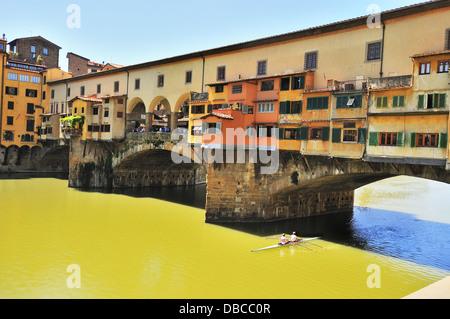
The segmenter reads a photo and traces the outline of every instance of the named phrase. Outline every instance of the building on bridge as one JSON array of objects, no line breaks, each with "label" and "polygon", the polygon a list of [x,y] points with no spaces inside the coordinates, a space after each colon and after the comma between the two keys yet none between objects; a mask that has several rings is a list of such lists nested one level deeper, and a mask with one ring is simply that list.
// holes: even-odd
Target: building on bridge
[{"label": "building on bridge", "polygon": [[[278,136],[279,149],[293,151],[306,155],[382,160],[386,156],[399,157],[428,158],[438,163],[449,162],[444,141],[449,128],[448,113],[448,73],[442,72],[447,68],[445,50],[449,49],[450,25],[450,9],[448,1],[436,0],[380,13],[380,26],[368,25],[370,15],[307,29],[232,45],[99,72],[51,82],[52,94],[50,104],[65,104],[75,97],[95,97],[119,95],[125,97],[124,129],[119,125],[111,129],[117,137],[142,125],[151,132],[154,122],[154,114],[161,106],[166,110],[167,124],[170,129],[178,127],[178,112],[189,103],[189,142],[195,144],[214,144],[210,136],[205,136],[208,128],[219,128],[223,134],[229,128],[254,129],[257,140],[265,133]],[[93,112],[87,111],[86,122],[95,123]],[[416,137],[412,145],[409,140],[412,135]],[[250,136],[246,136],[245,144],[250,143]],[[407,121],[408,130],[401,126]],[[114,112],[113,119],[117,119],[118,112]]]}]

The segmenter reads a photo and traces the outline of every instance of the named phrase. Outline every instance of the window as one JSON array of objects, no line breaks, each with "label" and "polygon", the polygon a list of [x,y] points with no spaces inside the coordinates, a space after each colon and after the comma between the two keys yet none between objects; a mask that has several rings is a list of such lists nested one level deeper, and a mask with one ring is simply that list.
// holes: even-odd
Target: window
[{"label": "window", "polygon": [[80,95],[83,96],[85,95],[85,88],[86,87],[82,86],[80,88]]},{"label": "window", "polygon": [[7,117],[7,125],[14,125],[14,117],[8,116]]},{"label": "window", "polygon": [[245,136],[248,137],[255,137],[256,133],[255,135],[255,127],[251,126],[246,126]]},{"label": "window", "polygon": [[191,108],[191,114],[204,114],[205,112],[205,105],[192,105]]},{"label": "window", "polygon": [[355,95],[353,96],[347,95],[343,96],[340,96],[336,97],[336,107],[337,109],[346,108],[361,108],[362,106],[362,95]]},{"label": "window", "polygon": [[222,85],[218,85],[216,86],[215,87],[215,93],[220,93],[224,92],[224,86]]},{"label": "window", "polygon": [[97,94],[101,94],[101,84],[97,84]]},{"label": "window", "polygon": [[288,91],[290,88],[290,78],[282,78],[280,82],[280,90],[283,91]]},{"label": "window", "polygon": [[70,98],[71,90],[68,86],[67,91],[66,93],[68,98],[69,96]]},{"label": "window", "polygon": [[322,140],[322,128],[311,128],[310,131],[310,140]]},{"label": "window", "polygon": [[226,68],[225,66],[221,66],[217,68],[217,81],[224,81],[226,77]]},{"label": "window", "polygon": [[40,77],[36,76],[31,76],[31,83],[40,84]]},{"label": "window", "polygon": [[140,90],[140,79],[135,79],[135,90]]},{"label": "window", "polygon": [[447,73],[449,70],[449,61],[439,61],[438,64],[438,73]]},{"label": "window", "polygon": [[46,91],[42,91],[42,99],[45,100],[46,100]]},{"label": "window", "polygon": [[431,67],[431,63],[429,62],[425,63],[420,63],[419,68],[419,74],[421,75],[430,74]]},{"label": "window", "polygon": [[27,122],[26,127],[26,131],[29,132],[34,132],[34,130],[35,120],[33,119],[28,119]]},{"label": "window", "polygon": [[157,80],[157,87],[164,87],[164,75],[158,75]]},{"label": "window", "polygon": [[285,102],[280,102],[280,109],[279,114],[300,114],[302,111],[302,101],[283,101]]},{"label": "window", "polygon": [[233,85],[232,88],[232,94],[237,94],[242,93],[242,85]]},{"label": "window", "polygon": [[26,95],[27,97],[31,97],[36,98],[38,94],[38,91],[36,90],[26,89]]},{"label": "window", "polygon": [[388,97],[379,97],[378,96],[377,101],[376,107],[379,108],[383,107],[383,108],[388,106]]},{"label": "window", "polygon": [[328,109],[329,99],[329,97],[315,97],[311,98],[308,98],[307,101],[307,110],[319,110]]},{"label": "window", "polygon": [[104,110],[104,116],[105,118],[109,117],[109,109],[105,109],[107,110]]},{"label": "window", "polygon": [[291,89],[294,90],[304,89],[304,85],[305,79],[304,81],[305,77],[303,76],[294,76],[296,77],[292,77],[292,85]]},{"label": "window", "polygon": [[15,95],[16,97],[18,93],[18,89],[14,87],[6,87],[5,90],[6,94],[11,95]]},{"label": "window", "polygon": [[439,134],[422,133],[418,133],[417,135],[416,133],[416,146],[419,147],[438,147],[439,138]]},{"label": "window", "polygon": [[0,51],[4,51],[4,44],[2,43],[0,43]]},{"label": "window", "polygon": [[14,102],[12,101],[8,101],[8,109],[10,110],[14,110]]},{"label": "window", "polygon": [[381,60],[381,42],[374,42],[372,43],[367,44],[367,61]]},{"label": "window", "polygon": [[115,81],[114,84],[114,92],[119,92],[119,85],[120,85],[119,81]]},{"label": "window", "polygon": [[258,113],[273,113],[274,111],[274,103],[259,103],[258,106]]},{"label": "window", "polygon": [[379,145],[382,146],[397,146],[397,133],[381,133],[379,134],[380,138]]},{"label": "window", "polygon": [[98,115],[99,113],[99,109],[97,108],[93,108],[93,115]]},{"label": "window", "polygon": [[274,137],[275,135],[275,131],[276,127],[274,126],[270,126],[260,125],[258,126],[257,137],[268,137],[266,138]]},{"label": "window", "polygon": [[27,114],[34,114],[34,104],[30,103],[27,103]]},{"label": "window", "polygon": [[284,129],[284,131],[283,138],[287,140],[296,140],[298,135],[297,132],[299,131],[296,129]]},{"label": "window", "polygon": [[192,71],[186,71],[185,78],[185,84],[192,83]]},{"label": "window", "polygon": [[44,46],[43,51],[43,55],[49,56],[48,55],[48,48],[45,48]]},{"label": "window", "polygon": [[450,50],[450,29],[447,29],[446,32],[445,47],[446,50]]},{"label": "window", "polygon": [[36,53],[36,46],[32,45],[31,48],[31,53]]},{"label": "window", "polygon": [[269,91],[274,90],[274,80],[269,80],[267,81],[262,81],[261,84],[261,91]]},{"label": "window", "polygon": [[9,73],[8,71],[8,80],[17,81],[18,79],[18,74],[16,73]]},{"label": "window", "polygon": [[314,52],[310,52],[305,54],[305,69],[312,69],[317,68],[317,66],[318,52],[316,51]]},{"label": "window", "polygon": [[110,103],[110,99],[109,98],[105,98],[104,103],[105,104],[109,104]]},{"label": "window", "polygon": [[117,118],[123,118],[124,112],[117,112]]},{"label": "window", "polygon": [[[54,99],[55,97],[55,90],[51,90],[51,99]],[[69,92],[70,94],[70,91]]]},{"label": "window", "polygon": [[101,132],[110,132],[111,130],[111,126],[109,125],[101,125]]},{"label": "window", "polygon": [[9,131],[5,131],[3,134],[3,140],[6,141],[14,141],[14,136],[13,132]]},{"label": "window", "polygon": [[419,95],[418,98],[418,109],[426,109],[441,108],[445,108],[446,106],[446,95],[444,92],[443,94],[435,93],[436,94],[431,94]]},{"label": "window", "polygon": [[404,107],[405,105],[405,96],[401,95],[403,96],[393,96],[392,108],[393,107]]},{"label": "window", "polygon": [[25,75],[21,74],[19,78],[20,81],[23,82],[29,82],[30,78],[29,75]]},{"label": "window", "polygon": [[267,67],[267,61],[265,60],[263,61],[258,61],[257,66],[257,75],[266,75]]}]

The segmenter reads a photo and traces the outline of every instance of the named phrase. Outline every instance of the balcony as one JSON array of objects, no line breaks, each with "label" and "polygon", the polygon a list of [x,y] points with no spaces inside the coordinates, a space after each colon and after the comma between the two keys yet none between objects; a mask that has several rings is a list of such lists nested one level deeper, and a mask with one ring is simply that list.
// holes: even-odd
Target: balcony
[{"label": "balcony", "polygon": [[83,132],[83,130],[81,129],[67,128],[63,128],[62,131],[63,135],[74,136],[82,136]]},{"label": "balcony", "polygon": [[411,87],[412,85],[412,75],[408,75],[404,76],[397,76],[381,78],[370,78],[368,79],[368,83],[369,89],[373,90],[382,89],[386,89],[407,87]]},{"label": "balcony", "polygon": [[[333,81],[332,86],[335,92],[349,93],[353,92],[362,91],[366,91],[367,89],[367,79],[362,78],[362,79],[351,80],[343,81]],[[330,87],[330,84],[327,86]]]}]

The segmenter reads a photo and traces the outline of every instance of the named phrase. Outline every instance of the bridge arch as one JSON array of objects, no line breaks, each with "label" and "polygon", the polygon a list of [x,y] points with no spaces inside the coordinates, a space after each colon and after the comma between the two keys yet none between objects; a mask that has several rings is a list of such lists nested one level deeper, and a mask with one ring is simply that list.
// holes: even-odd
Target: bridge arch
[{"label": "bridge arch", "polygon": [[147,117],[145,104],[143,100],[139,97],[134,97],[129,103],[127,107],[127,119],[126,128],[127,132],[133,131],[141,127],[146,126],[146,117]]},{"label": "bridge arch", "polygon": [[190,99],[191,93],[192,92],[189,92],[182,94],[178,99],[175,105],[174,112],[173,121],[172,126],[173,128],[182,127],[187,129],[189,121],[188,122],[189,114],[189,105],[188,103]]},{"label": "bridge arch", "polygon": [[156,96],[151,102],[148,108],[148,113],[149,121],[151,117],[151,122],[148,123],[150,131],[158,130],[162,129],[164,132],[167,127],[170,130],[172,127],[172,109],[171,105],[169,101],[166,97],[162,96]]}]

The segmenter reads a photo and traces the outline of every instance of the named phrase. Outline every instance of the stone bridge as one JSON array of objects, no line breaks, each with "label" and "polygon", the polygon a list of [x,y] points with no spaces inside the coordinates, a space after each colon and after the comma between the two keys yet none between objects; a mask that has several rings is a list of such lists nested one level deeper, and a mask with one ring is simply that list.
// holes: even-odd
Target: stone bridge
[{"label": "stone bridge", "polygon": [[206,182],[206,166],[201,163],[191,163],[190,159],[183,160],[190,163],[175,164],[171,159],[172,149],[179,141],[171,141],[171,133],[128,133],[126,139],[122,141],[95,141],[89,140],[85,141],[72,137],[71,142],[71,150],[69,178],[69,187],[89,189],[96,188],[111,189],[125,187],[170,186],[196,185]]},{"label": "stone bridge", "polygon": [[[262,174],[265,165],[250,159],[250,152],[245,150],[245,160],[240,163],[230,163],[224,159],[213,163],[193,161],[204,149],[188,146],[189,151],[185,163],[175,164],[171,156],[177,141],[172,141],[170,134],[158,133],[129,133],[126,140],[119,142],[111,142],[71,140],[69,186],[80,188],[106,188],[187,185],[193,185],[207,182],[206,221],[213,223],[242,222],[261,222],[299,218],[321,214],[353,210],[354,190],[367,184],[398,175],[406,175],[450,183],[450,172],[443,166],[396,163],[390,162],[373,162],[362,159],[335,158],[323,156],[304,156],[298,152],[288,151],[278,151],[278,169],[270,174]],[[232,150],[233,155],[229,158],[237,158],[238,150]]]},{"label": "stone bridge", "polygon": [[236,222],[259,222],[298,218],[328,213],[352,210],[354,201],[354,190],[365,185],[387,178],[399,175],[412,176],[450,183],[450,172],[443,166],[371,162],[360,159],[354,159],[334,158],[322,156],[303,156],[297,152],[281,151],[278,173],[272,174],[260,174],[261,164],[208,164],[208,173],[206,215],[206,220],[213,223]]}]

